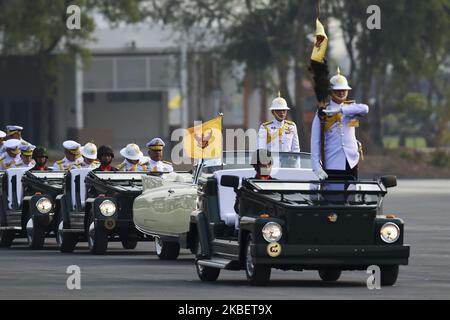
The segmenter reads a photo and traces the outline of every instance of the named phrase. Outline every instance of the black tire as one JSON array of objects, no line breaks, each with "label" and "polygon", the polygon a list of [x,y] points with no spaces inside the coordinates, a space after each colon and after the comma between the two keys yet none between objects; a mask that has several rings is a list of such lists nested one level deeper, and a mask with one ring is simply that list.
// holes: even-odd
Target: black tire
[{"label": "black tire", "polygon": [[7,248],[11,247],[12,243],[14,239],[14,232],[13,232],[9,230],[0,230],[0,247],[3,248]]},{"label": "black tire", "polygon": [[33,250],[42,250],[44,246],[45,238],[45,231],[43,227],[38,223],[35,223],[33,217],[30,217],[26,225],[26,231],[28,243],[29,247]]},{"label": "black tire", "polygon": [[219,276],[220,272],[221,269],[217,268],[214,268],[206,266],[202,266],[198,264],[198,261],[201,257],[201,246],[199,240],[195,246],[197,251],[196,254],[195,266],[196,268],[197,274],[201,281],[207,282],[211,282],[216,281]]},{"label": "black tire", "polygon": [[326,269],[322,269],[318,271],[320,278],[324,281],[328,282],[332,282],[336,281],[340,278],[342,271],[339,269],[332,268],[328,268]]},{"label": "black tire", "polygon": [[135,249],[137,245],[137,241],[135,240],[125,239],[121,239],[121,242],[124,249]]},{"label": "black tire", "polygon": [[381,286],[391,286],[395,284],[397,280],[399,271],[399,266],[397,265],[386,265],[380,267],[381,275]]},{"label": "black tire", "polygon": [[161,240],[159,237],[155,237],[155,245],[157,256],[162,260],[173,260],[177,259],[180,250],[180,246],[178,242],[173,242]]},{"label": "black tire", "polygon": [[251,252],[251,247],[253,244],[253,238],[251,234],[249,234],[246,244],[245,251],[245,257],[244,255],[245,263],[245,271],[248,282],[252,285],[259,286],[264,286],[268,284],[270,280],[271,271],[271,267],[266,265],[258,265],[253,262],[254,258]]},{"label": "black tire", "polygon": [[106,253],[108,245],[108,236],[107,232],[103,226],[99,224],[95,223],[93,217],[91,216],[88,223],[86,232],[87,236],[89,249],[92,254],[99,255],[103,255]]},{"label": "black tire", "polygon": [[62,232],[63,228],[63,221],[64,220],[60,219],[57,226],[56,233],[56,239],[59,250],[63,253],[69,253],[73,252],[75,248],[78,241],[78,238],[76,234],[70,234]]}]

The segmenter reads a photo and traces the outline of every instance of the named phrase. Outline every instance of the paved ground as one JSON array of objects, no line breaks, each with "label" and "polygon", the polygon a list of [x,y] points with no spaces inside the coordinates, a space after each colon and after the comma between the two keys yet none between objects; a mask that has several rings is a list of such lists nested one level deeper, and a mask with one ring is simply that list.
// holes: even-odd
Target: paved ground
[{"label": "paved ground", "polygon": [[[368,290],[366,286],[367,273],[361,271],[355,272],[344,272],[340,280],[333,285],[321,282],[316,272],[311,271],[299,272],[286,272],[273,270],[270,288],[261,289],[247,286],[244,272],[223,271],[216,283],[201,283],[195,272],[192,255],[183,250],[179,260],[168,262],[159,260],[155,255],[153,243],[139,243],[137,250],[123,250],[119,244],[113,244],[109,254],[105,256],[93,256],[86,252],[85,242],[74,254],[62,254],[57,251],[53,240],[49,241],[51,247],[43,251],[31,251],[27,249],[24,241],[10,249],[0,249],[0,300],[7,299],[206,299],[260,299],[264,300],[281,299],[450,299],[450,180],[401,180],[398,187],[392,191],[385,201],[385,212],[395,212],[406,221],[406,242],[411,245],[410,265],[401,267],[398,282],[394,287],[384,287],[380,290]],[[66,285],[67,276],[66,268],[70,265],[78,265],[81,269],[81,290],[67,290]]]}]

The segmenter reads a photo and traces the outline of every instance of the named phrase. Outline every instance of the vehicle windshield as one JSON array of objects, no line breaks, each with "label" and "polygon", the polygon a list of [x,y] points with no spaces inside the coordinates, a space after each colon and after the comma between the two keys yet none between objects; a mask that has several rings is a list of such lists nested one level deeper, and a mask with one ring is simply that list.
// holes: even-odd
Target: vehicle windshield
[{"label": "vehicle windshield", "polygon": [[[223,157],[216,159],[205,159],[202,172],[206,174],[211,174],[218,170],[253,168],[251,161],[252,152],[246,151],[233,151],[227,152],[223,152]],[[277,153],[272,153],[273,163],[273,168],[294,168],[311,169],[311,163],[310,154],[306,153],[282,152]]]},{"label": "vehicle windshield", "polygon": [[300,206],[338,206],[343,205],[347,206],[351,205],[364,206],[378,206],[380,201],[387,192],[382,188],[378,182],[374,181],[361,182],[343,181],[313,182],[279,181],[264,181],[251,179],[248,182],[249,187],[269,198],[280,202],[287,205]]}]

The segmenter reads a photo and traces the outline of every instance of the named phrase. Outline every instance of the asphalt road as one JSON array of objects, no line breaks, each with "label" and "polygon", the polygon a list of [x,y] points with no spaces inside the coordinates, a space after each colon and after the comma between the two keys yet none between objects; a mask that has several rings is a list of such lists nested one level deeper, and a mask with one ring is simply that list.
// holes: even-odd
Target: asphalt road
[{"label": "asphalt road", "polygon": [[[273,270],[270,286],[264,289],[251,287],[246,284],[244,272],[222,271],[218,281],[211,283],[202,283],[197,277],[193,262],[195,257],[185,250],[177,261],[160,261],[156,256],[152,242],[140,243],[136,250],[123,250],[120,244],[110,245],[109,255],[103,256],[93,256],[88,253],[86,242],[72,254],[63,254],[57,251],[54,240],[47,240],[51,248],[41,251],[28,250],[24,240],[10,249],[0,249],[0,300],[9,299],[178,299],[186,300],[199,299],[259,299],[263,300],[294,299],[450,299],[450,180],[401,180],[398,187],[392,190],[385,200],[385,213],[394,212],[406,221],[406,243],[411,245],[410,265],[401,267],[397,284],[392,287],[383,287],[379,290],[368,290],[366,286],[367,274],[363,271],[345,271],[338,283],[330,284],[322,282],[315,271],[306,271],[302,272]],[[68,276],[65,271],[69,265],[78,265],[81,270],[81,290],[67,290],[66,283]]]}]

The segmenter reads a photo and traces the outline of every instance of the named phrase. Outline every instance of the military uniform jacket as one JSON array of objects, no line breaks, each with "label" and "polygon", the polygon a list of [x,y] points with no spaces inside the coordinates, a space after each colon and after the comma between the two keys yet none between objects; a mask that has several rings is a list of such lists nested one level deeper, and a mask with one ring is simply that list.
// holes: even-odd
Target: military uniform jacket
[{"label": "military uniform jacket", "polygon": [[20,159],[19,163],[15,166],[19,168],[24,168],[29,167],[27,168],[32,168],[34,167],[36,163],[35,164],[35,160],[31,160],[29,164],[27,165],[24,163],[22,159]]},{"label": "military uniform jacket", "polygon": [[4,153],[0,158],[0,171],[5,171],[11,168],[14,168],[20,165],[21,161],[20,154],[16,155],[16,157],[10,157],[8,153]]},{"label": "military uniform jacket", "polygon": [[99,167],[100,166],[100,162],[97,160],[92,161],[90,164],[86,163],[83,158],[83,160],[80,165],[81,165],[81,168],[88,168],[95,169]]},{"label": "military uniform jacket", "polygon": [[163,173],[169,172],[173,172],[173,168],[171,163],[166,161],[155,161],[148,157],[145,157],[145,164],[150,172],[165,172]]},{"label": "military uniform jacket", "polygon": [[270,151],[287,152],[299,152],[300,150],[298,134],[296,125],[294,122],[287,120],[281,122],[275,119],[273,121],[267,122],[262,124],[259,129],[258,136],[258,149],[266,149]]},{"label": "military uniform jacket", "polygon": [[148,169],[146,165],[141,163],[133,164],[129,162],[125,159],[122,163],[117,166],[118,171],[140,172],[147,172],[148,170]]},{"label": "military uniform jacket", "polygon": [[54,170],[59,171],[70,170],[73,168],[81,168],[81,163],[83,162],[83,158],[78,158],[74,161],[69,161],[65,156],[63,159],[55,162],[52,168]]},{"label": "military uniform jacket", "polygon": [[[327,122],[325,126],[325,169],[331,170],[346,170],[346,160],[353,169],[358,163],[360,158],[358,142],[355,135],[355,129],[359,124],[358,117],[366,115],[370,109],[365,104],[349,103],[338,104],[333,101],[331,101],[326,110],[334,110],[342,107],[342,113],[338,113],[331,116],[327,116]],[[316,113],[313,121],[311,137],[311,158],[313,171],[316,171],[321,165],[321,146],[320,119]]]}]

